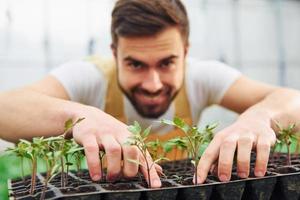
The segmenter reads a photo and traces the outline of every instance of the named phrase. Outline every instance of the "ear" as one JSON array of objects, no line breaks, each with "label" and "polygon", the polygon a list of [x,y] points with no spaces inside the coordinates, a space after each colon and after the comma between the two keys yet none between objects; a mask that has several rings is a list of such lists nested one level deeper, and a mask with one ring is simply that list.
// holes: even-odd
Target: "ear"
[{"label": "ear", "polygon": [[110,45],[114,58],[117,59],[117,48],[115,44],[112,44]]},{"label": "ear", "polygon": [[190,48],[188,41],[187,43],[184,47],[184,57],[186,57],[189,51],[189,46]]}]

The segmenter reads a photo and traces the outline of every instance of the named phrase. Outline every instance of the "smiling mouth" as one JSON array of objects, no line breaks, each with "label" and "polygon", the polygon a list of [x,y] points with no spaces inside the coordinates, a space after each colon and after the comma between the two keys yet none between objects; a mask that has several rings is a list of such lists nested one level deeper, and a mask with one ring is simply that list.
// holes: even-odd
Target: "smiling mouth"
[{"label": "smiling mouth", "polygon": [[162,94],[156,95],[158,94],[146,94],[138,93],[134,96],[136,96],[136,100],[140,103],[141,103],[145,105],[159,105],[163,103],[166,99],[166,95]]}]

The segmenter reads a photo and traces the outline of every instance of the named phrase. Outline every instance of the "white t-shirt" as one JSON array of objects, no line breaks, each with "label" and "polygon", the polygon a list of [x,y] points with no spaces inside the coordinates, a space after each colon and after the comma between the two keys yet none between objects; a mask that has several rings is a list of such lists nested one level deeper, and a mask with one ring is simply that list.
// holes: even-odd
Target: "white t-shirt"
[{"label": "white t-shirt", "polygon": [[[189,101],[192,115],[193,123],[198,124],[203,109],[213,104],[219,104],[227,90],[231,85],[241,74],[239,71],[224,64],[216,61],[200,61],[190,58],[187,61],[186,73],[185,75],[187,96]],[[99,108],[103,110],[105,103],[105,98],[108,82],[106,78],[96,66],[90,62],[86,61],[78,61],[74,62],[69,62],[58,67],[51,71],[51,74],[59,80],[66,90],[72,101],[74,101]],[[133,124],[133,121],[137,121],[144,127],[152,126],[152,131],[159,133],[164,133],[170,130],[170,126],[164,126],[159,123],[154,123],[160,119],[173,119],[175,110],[173,103],[166,112],[158,119],[152,119],[144,118],[138,114],[124,94],[124,112],[127,118],[129,124]]]}]

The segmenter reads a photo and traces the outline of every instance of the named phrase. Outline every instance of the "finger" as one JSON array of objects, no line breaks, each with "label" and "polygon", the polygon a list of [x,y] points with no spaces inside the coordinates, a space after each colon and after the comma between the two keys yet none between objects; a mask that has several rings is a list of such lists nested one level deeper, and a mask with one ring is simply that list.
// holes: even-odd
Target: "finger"
[{"label": "finger", "polygon": [[109,181],[113,181],[119,178],[121,170],[121,156],[122,150],[120,145],[115,139],[113,136],[106,134],[101,136],[101,142],[104,148],[106,154],[107,162],[107,178]]},{"label": "finger", "polygon": [[217,176],[218,172],[218,164],[217,163],[213,163],[211,167],[209,172],[213,175]]},{"label": "finger", "polygon": [[96,181],[100,180],[102,172],[101,173],[99,154],[99,147],[95,137],[93,136],[87,136],[82,139],[82,145],[84,148],[85,153],[90,175],[93,180]]},{"label": "finger", "polygon": [[258,139],[256,147],[256,156],[255,169],[254,174],[255,172],[255,176],[260,177],[264,176],[267,169],[268,159],[269,161],[269,156],[270,152],[271,144],[270,138],[268,138],[264,136],[260,136]]},{"label": "finger", "polygon": [[155,163],[154,166],[156,171],[159,175],[163,175],[163,170],[161,166],[159,164]]},{"label": "finger", "polygon": [[229,181],[231,177],[232,165],[236,148],[237,142],[237,138],[235,137],[230,137],[232,138],[227,138],[224,141],[221,145],[220,149],[218,165],[218,176],[220,180],[221,181],[225,182]]},{"label": "finger", "polygon": [[[197,167],[197,179],[197,183],[202,183],[205,181],[210,169],[212,165],[217,159],[219,155],[220,139],[220,137],[216,136],[211,142],[208,146],[207,148],[204,152],[201,158]],[[195,179],[196,177],[194,177],[193,182],[196,183]]]},{"label": "finger", "polygon": [[239,177],[242,178],[247,178],[249,175],[250,167],[250,163],[251,151],[254,139],[253,137],[249,136],[243,136],[238,139],[237,157],[237,172]]},{"label": "finger", "polygon": [[[149,187],[151,186],[153,188],[157,188],[161,187],[161,182],[159,177],[157,173],[152,159],[148,151],[145,159],[144,155],[140,155],[141,168],[140,166],[141,171],[145,178],[147,182]],[[150,170],[148,172],[147,166],[148,166]],[[146,164],[148,163],[148,165]],[[149,177],[150,175],[150,179]]]},{"label": "finger", "polygon": [[132,162],[131,163],[129,159],[139,161],[139,152],[137,148],[138,147],[133,146],[125,145],[123,147],[122,145],[123,161],[123,175],[126,177],[135,177],[138,172],[139,167],[137,163]]}]

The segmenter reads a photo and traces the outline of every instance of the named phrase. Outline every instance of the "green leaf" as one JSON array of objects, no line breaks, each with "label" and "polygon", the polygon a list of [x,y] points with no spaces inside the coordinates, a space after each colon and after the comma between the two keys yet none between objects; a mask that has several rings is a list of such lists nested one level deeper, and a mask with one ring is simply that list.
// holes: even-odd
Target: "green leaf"
[{"label": "green leaf", "polygon": [[174,143],[165,143],[163,146],[163,148],[166,153],[171,152],[174,146]]},{"label": "green leaf", "polygon": [[32,145],[30,144],[32,143],[24,139],[19,139],[19,141],[28,145]]},{"label": "green leaf", "polygon": [[191,160],[191,162],[195,167],[195,160]]},{"label": "green leaf", "polygon": [[143,138],[149,137],[148,136],[151,130],[151,126],[148,127],[148,128],[143,131]]},{"label": "green leaf", "polygon": [[153,161],[153,163],[157,163],[163,160],[168,161],[169,161],[169,159],[164,157],[160,157],[162,158],[159,158]]},{"label": "green leaf", "polygon": [[65,122],[65,127],[64,125],[65,131],[65,132],[70,129],[71,129],[73,125],[73,121],[71,118],[69,119]]},{"label": "green leaf", "polygon": [[162,118],[161,123],[168,125],[176,126],[176,125],[173,121],[164,119],[163,120]]},{"label": "green leaf", "polygon": [[136,135],[139,134],[140,134],[141,130],[141,129],[138,123],[137,123],[135,120],[134,125],[132,125],[128,126],[128,130],[132,133]]}]

